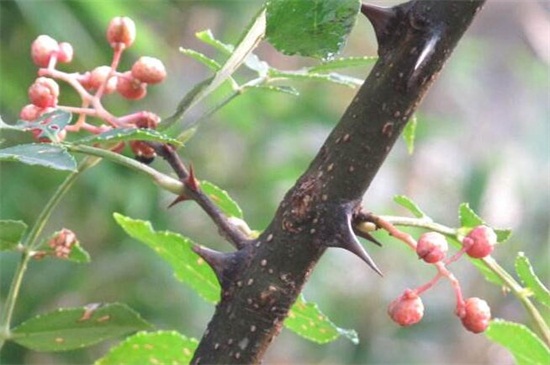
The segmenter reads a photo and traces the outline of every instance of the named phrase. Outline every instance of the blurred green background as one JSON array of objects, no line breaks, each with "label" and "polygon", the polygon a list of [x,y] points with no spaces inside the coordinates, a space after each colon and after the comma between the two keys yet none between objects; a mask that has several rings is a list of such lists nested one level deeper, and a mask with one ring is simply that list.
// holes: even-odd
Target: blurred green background
[{"label": "blurred green background", "polygon": [[[402,141],[396,146],[365,197],[364,207],[379,214],[406,214],[392,203],[393,194],[409,194],[439,223],[457,225],[457,206],[466,200],[493,226],[514,228],[514,237],[495,252],[495,257],[510,271],[517,251],[525,251],[548,285],[549,270],[550,172],[549,154],[550,88],[550,15],[544,2],[489,1],[451,58],[420,109],[416,151],[409,156]],[[160,329],[176,330],[199,339],[214,309],[174,279],[168,267],[147,248],[125,236],[112,217],[113,212],[152,221],[157,228],[181,232],[197,242],[221,250],[229,250],[203,212],[190,203],[166,209],[173,197],[157,189],[149,180],[123,168],[105,162],[84,174],[56,211],[46,233],[65,227],[74,230],[93,259],[87,266],[52,260],[33,262],[25,278],[13,323],[59,307],[81,306],[93,302],[126,302]],[[21,107],[27,103],[26,90],[37,75],[29,54],[30,43],[41,33],[74,44],[75,60],[60,69],[81,72],[110,62],[110,49],[104,39],[106,25],[113,16],[126,15],[136,20],[137,41],[124,56],[121,69],[128,69],[141,54],[162,58],[170,76],[163,84],[151,88],[144,102],[128,102],[113,95],[106,98],[108,108],[118,116],[145,108],[165,117],[170,115],[181,96],[196,83],[210,75],[207,69],[178,52],[178,47],[194,48],[215,57],[216,53],[195,39],[195,32],[210,28],[220,40],[234,44],[262,1],[34,1],[0,1],[0,113],[4,121],[14,123]],[[409,329],[398,328],[385,314],[387,304],[408,287],[415,287],[429,280],[434,273],[400,243],[383,234],[376,235],[385,247],[367,246],[386,276],[379,278],[358,259],[338,248],[326,252],[304,291],[338,326],[356,329],[362,342],[357,346],[342,338],[328,345],[312,344],[285,330],[269,349],[265,364],[443,364],[509,364],[513,361],[506,351],[479,335],[468,334],[453,315],[454,299],[448,282],[443,282],[424,296],[426,312],[422,323]],[[305,169],[356,91],[337,85],[303,82],[293,84],[302,93],[299,97],[256,91],[245,93],[204,123],[182,152],[186,161],[192,162],[199,178],[210,180],[228,191],[240,204],[251,227],[262,230],[270,220],[282,196]],[[0,219],[19,219],[30,224],[66,174],[14,163],[0,163]],[[491,304],[494,316],[524,322],[526,318],[517,300],[488,283],[465,261],[452,266],[467,296],[482,296]],[[33,353],[13,344],[5,346],[0,359],[4,364],[84,364],[93,362],[119,340],[111,341],[86,349],[58,354]],[[345,55],[376,55],[376,45],[371,27],[360,18],[344,50]],[[282,56],[266,43],[256,53],[271,64],[284,69],[295,69],[315,62],[306,58]],[[1,254],[1,294],[4,299],[19,256],[13,254]],[[75,93],[63,86],[61,104],[77,104]],[[6,145],[23,141],[20,135],[5,133]],[[354,69],[348,73],[364,79],[369,69]],[[162,161],[154,161],[153,167],[167,171]],[[194,118],[205,110],[197,107],[190,117]]]}]

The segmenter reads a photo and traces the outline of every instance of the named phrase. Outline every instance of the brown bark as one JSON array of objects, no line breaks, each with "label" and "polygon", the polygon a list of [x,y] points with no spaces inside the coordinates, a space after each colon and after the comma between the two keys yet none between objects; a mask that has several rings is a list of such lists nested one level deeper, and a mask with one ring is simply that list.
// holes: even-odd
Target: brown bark
[{"label": "brown bark", "polygon": [[374,26],[379,44],[379,59],[361,88],[307,170],[285,196],[269,226],[258,239],[251,241],[233,253],[223,254],[201,248],[196,250],[216,271],[222,287],[221,300],[193,358],[193,364],[212,363],[259,363],[272,340],[280,332],[284,319],[318,260],[328,247],[341,247],[353,252],[377,270],[353,233],[353,224],[361,217],[360,208],[361,199],[399,135],[484,1],[415,1],[387,9],[364,5],[362,10]]}]

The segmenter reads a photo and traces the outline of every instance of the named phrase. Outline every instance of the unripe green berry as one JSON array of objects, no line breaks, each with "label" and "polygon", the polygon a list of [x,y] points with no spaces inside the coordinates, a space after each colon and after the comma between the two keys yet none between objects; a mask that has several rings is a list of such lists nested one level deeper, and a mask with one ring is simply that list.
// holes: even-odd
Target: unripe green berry
[{"label": "unripe green berry", "polygon": [[145,56],[138,59],[133,65],[131,70],[132,76],[148,84],[154,84],[162,82],[166,76],[166,70],[163,64],[159,59],[152,57],[147,57]]}]

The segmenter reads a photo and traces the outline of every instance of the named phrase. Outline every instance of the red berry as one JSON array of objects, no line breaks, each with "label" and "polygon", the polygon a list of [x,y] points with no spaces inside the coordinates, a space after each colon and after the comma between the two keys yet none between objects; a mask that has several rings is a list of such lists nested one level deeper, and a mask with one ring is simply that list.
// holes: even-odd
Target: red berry
[{"label": "red berry", "polygon": [[117,81],[116,90],[124,97],[128,99],[135,100],[143,98],[146,94],[147,89],[146,88],[147,84],[141,82],[140,80],[133,77],[130,71],[128,71],[117,77]]},{"label": "red berry", "polygon": [[31,46],[31,56],[35,64],[40,67],[47,67],[49,63],[51,57],[56,54],[59,50],[59,46],[58,42],[54,39],[46,35],[39,35],[33,42]]},{"label": "red berry", "polygon": [[51,107],[57,105],[58,98],[59,94],[59,87],[57,83],[52,79],[44,77],[38,77],[35,81],[28,89],[28,95],[31,102],[35,105],[42,108]]},{"label": "red berry", "polygon": [[480,333],[485,331],[489,324],[491,317],[491,313],[490,308],[486,301],[477,297],[473,297],[466,300],[464,306],[464,310],[463,315],[461,319],[463,326],[469,331],[476,333]]},{"label": "red berry", "polygon": [[58,58],[59,62],[68,63],[72,61],[74,52],[71,44],[67,42],[60,42],[59,45]]},{"label": "red berry", "polygon": [[132,76],[146,83],[151,84],[155,84],[161,82],[165,79],[166,75],[166,71],[162,61],[156,58],[144,56],[138,59],[134,64],[131,70]]},{"label": "red berry", "polygon": [[107,29],[107,34],[106,36],[109,43],[113,48],[119,43],[121,43],[128,47],[134,42],[136,35],[136,31],[135,24],[133,20],[127,17],[114,17],[110,22]]},{"label": "red berry", "polygon": [[417,323],[423,318],[424,308],[421,298],[413,291],[407,288],[402,295],[390,303],[388,309],[388,313],[394,322],[402,326],[409,326]]},{"label": "red berry", "polygon": [[463,240],[463,246],[466,247],[466,252],[470,257],[475,258],[483,258],[489,255],[494,249],[495,244],[497,243],[497,237],[495,233],[491,228],[482,225],[475,228],[471,231],[468,234]]},{"label": "red berry", "polygon": [[156,129],[157,126],[160,121],[160,117],[157,115],[153,113],[149,112],[141,112],[141,118],[137,119],[135,123],[136,127],[141,128]]},{"label": "red berry", "polygon": [[37,119],[41,114],[43,110],[43,109],[33,104],[29,104],[24,106],[20,112],[19,116],[22,120],[29,121],[33,121]]},{"label": "red berry", "polygon": [[429,232],[422,234],[417,244],[416,251],[419,257],[428,263],[435,263],[440,261],[445,258],[448,248],[448,244],[445,238],[442,234],[435,232]]},{"label": "red berry", "polygon": [[[101,85],[105,82],[111,71],[111,66],[100,66],[92,70],[88,77],[88,78],[83,86],[89,90],[95,91],[99,89]],[[112,93],[116,89],[117,83],[117,79],[115,76],[111,76],[105,87],[103,92],[106,94]]]}]

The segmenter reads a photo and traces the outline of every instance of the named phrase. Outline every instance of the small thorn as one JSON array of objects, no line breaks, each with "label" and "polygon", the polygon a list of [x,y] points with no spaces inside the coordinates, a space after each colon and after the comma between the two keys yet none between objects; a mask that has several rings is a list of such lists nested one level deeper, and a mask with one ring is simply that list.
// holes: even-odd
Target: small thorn
[{"label": "small thorn", "polygon": [[366,239],[371,242],[380,247],[382,247],[382,244],[370,234],[365,232],[356,231],[356,234],[365,239]]},{"label": "small thorn", "polygon": [[366,16],[373,26],[379,46],[379,49],[383,48],[385,41],[389,34],[389,29],[391,21],[396,17],[396,12],[395,8],[389,8],[381,7],[369,4],[362,3],[361,8],[362,14]]},{"label": "small thorn", "polygon": [[193,166],[191,165],[190,164],[189,171],[189,175],[185,181],[184,182],[186,187],[193,191],[198,191],[199,189],[200,183],[196,178],[194,172]]},{"label": "small thorn", "polygon": [[338,246],[356,255],[371,267],[375,272],[381,276],[383,276],[381,271],[369,255],[357,238],[353,232],[350,221],[348,219],[348,228],[349,228],[347,236]]},{"label": "small thorn", "polygon": [[190,200],[190,198],[185,195],[179,195],[175,200],[168,205],[168,208],[170,208],[179,203],[188,200]]},{"label": "small thorn", "polygon": [[203,246],[193,246],[192,249],[196,253],[203,259],[207,262],[209,266],[213,269],[220,284],[223,288],[223,279],[227,270],[228,270],[231,264],[231,254],[224,253],[213,250]]}]

